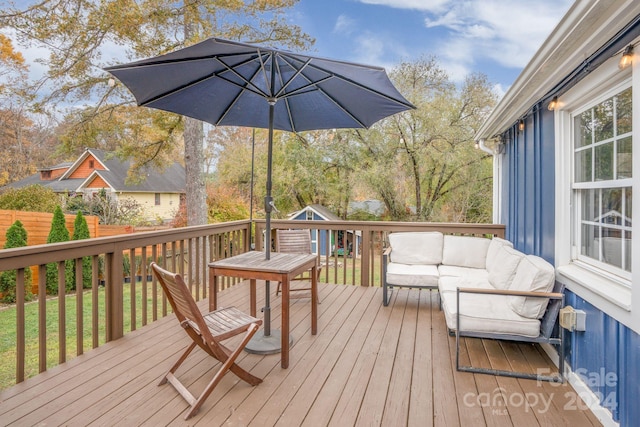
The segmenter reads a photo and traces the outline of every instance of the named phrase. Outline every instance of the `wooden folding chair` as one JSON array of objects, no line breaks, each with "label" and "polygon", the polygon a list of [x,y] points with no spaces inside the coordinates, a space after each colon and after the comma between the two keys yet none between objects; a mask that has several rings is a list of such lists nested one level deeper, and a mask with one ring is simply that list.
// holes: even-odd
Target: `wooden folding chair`
[{"label": "wooden folding chair", "polygon": [[[182,355],[163,378],[159,385],[170,382],[191,407],[184,419],[188,419],[196,414],[200,407],[223,377],[227,371],[231,371],[241,379],[253,386],[261,383],[262,379],[255,377],[237,365],[235,360],[258,329],[262,323],[260,319],[247,315],[234,307],[222,308],[209,313],[203,316],[181,276],[163,269],[153,262],[151,267],[162,287],[179,322],[193,341]],[[175,372],[186,359],[196,345],[223,364],[222,365],[197,399],[187,389],[175,376]],[[233,349],[226,348],[221,342],[242,333],[245,333],[240,343]]]},{"label": "wooden folding chair", "polygon": [[[276,229],[276,252],[287,253],[308,254],[312,253],[310,230],[304,229],[295,229],[291,230],[281,229]],[[311,287],[305,287],[303,288],[291,288],[290,291],[302,291],[306,290],[310,291]],[[319,279],[323,265],[317,266],[317,278]],[[293,279],[294,280],[305,280],[310,281],[309,277],[300,276]],[[278,282],[276,293],[276,297],[280,292],[282,283]],[[317,302],[320,303],[319,297]]]}]

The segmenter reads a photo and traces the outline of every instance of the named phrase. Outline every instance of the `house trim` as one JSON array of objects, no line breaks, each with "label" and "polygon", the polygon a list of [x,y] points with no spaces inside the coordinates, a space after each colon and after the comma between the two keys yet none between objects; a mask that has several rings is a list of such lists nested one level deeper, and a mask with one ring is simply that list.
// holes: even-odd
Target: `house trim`
[{"label": "house trim", "polygon": [[[637,149],[640,138],[640,62],[640,55],[636,55],[633,66],[621,71],[618,67],[619,54],[604,63],[558,99],[559,107],[555,112],[555,137],[556,209],[555,262],[559,280],[566,284],[567,288],[610,316],[636,332],[640,332],[640,291],[640,283],[633,289],[631,280],[601,271],[576,259],[568,242],[572,241],[573,213],[572,200],[573,154],[572,131],[572,114],[583,109],[586,103],[596,103],[627,87],[633,87],[633,119],[634,126],[632,136],[634,143],[633,168],[636,172],[632,179],[634,187],[638,188],[640,180],[640,149]],[[637,260],[640,249],[640,241],[637,237],[632,240],[632,253]],[[634,203],[632,215],[640,219],[640,203]],[[637,269],[631,273],[632,277],[639,275]],[[636,39],[632,43],[639,43],[640,39]]]}]

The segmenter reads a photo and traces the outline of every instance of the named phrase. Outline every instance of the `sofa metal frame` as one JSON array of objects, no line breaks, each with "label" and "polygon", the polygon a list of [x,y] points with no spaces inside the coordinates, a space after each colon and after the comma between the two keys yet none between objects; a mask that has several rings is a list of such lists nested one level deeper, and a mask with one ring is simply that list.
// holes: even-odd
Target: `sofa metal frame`
[{"label": "sofa metal frame", "polygon": [[439,286],[435,285],[423,285],[425,286],[417,285],[407,286],[403,285],[391,284],[387,283],[387,269],[388,259],[392,249],[391,247],[387,247],[383,253],[382,272],[383,301],[383,306],[388,306],[394,287],[405,288],[425,289],[432,290],[437,290]]},{"label": "sofa metal frame", "polygon": [[[557,336],[553,335],[554,330],[560,309],[564,306],[564,285],[556,282],[552,293],[537,292],[464,288],[458,288],[456,298],[457,309],[456,316],[456,367],[457,371],[487,374],[560,383],[564,382],[564,329],[559,326]],[[549,302],[541,321],[539,337],[527,337],[519,335],[465,331],[460,331],[460,293],[517,296],[544,298],[549,298]],[[545,375],[466,366],[460,364],[460,337],[480,338],[537,343],[546,343],[559,346],[558,375]]]}]

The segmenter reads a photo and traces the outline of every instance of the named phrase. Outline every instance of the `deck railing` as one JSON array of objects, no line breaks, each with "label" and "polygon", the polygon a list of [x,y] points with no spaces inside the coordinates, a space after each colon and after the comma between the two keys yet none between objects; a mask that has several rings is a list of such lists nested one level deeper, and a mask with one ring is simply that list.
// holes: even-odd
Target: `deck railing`
[{"label": "deck railing", "polygon": [[[197,300],[207,298],[208,262],[245,252],[253,246],[260,250],[264,247],[265,220],[257,220],[254,225],[247,221],[238,221],[212,225],[190,227],[12,249],[0,250],[0,272],[16,269],[15,342],[15,382],[19,383],[38,372],[42,372],[56,364],[47,354],[57,349],[57,364],[83,353],[84,349],[97,347],[103,342],[121,338],[124,334],[167,314],[167,302],[147,266],[152,261],[182,274]],[[387,233],[401,231],[440,231],[446,234],[479,235],[504,237],[504,226],[492,224],[466,224],[334,221],[294,221],[272,220],[272,228],[302,228],[311,230],[319,262],[324,266],[319,280],[329,283],[374,286],[381,286],[382,253],[387,244]],[[29,304],[24,298],[25,270],[37,271],[37,301]],[[47,264],[57,264],[57,298],[46,298]],[[66,262],[72,262],[75,270],[75,295],[69,296],[66,291]],[[83,259],[89,259],[91,266],[91,288],[83,289]],[[37,321],[25,319],[27,304],[37,305]],[[233,286],[238,280],[226,278],[220,281],[222,288]],[[57,307],[55,319],[48,319],[47,314],[52,306]],[[54,344],[46,345],[52,334],[57,334]],[[76,349],[67,350],[67,343]],[[253,240],[251,230],[256,227]],[[52,329],[51,322],[58,326]]]}]

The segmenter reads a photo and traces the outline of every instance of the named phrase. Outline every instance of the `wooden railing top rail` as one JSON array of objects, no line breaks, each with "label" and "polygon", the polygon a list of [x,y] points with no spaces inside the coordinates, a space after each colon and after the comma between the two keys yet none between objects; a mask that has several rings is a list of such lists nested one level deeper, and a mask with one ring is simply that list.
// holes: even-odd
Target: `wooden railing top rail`
[{"label": "wooden railing top rail", "polygon": [[[493,234],[499,237],[504,237],[505,228],[505,224],[473,223],[451,223],[429,222],[410,222],[388,221],[350,221],[346,220],[338,221],[317,221],[295,220],[271,220],[271,224],[273,228],[293,228],[299,226],[302,228],[325,229],[372,229],[382,231],[396,232],[401,231],[440,231],[445,233],[486,234]],[[265,220],[259,219],[254,220],[260,229],[265,227]]]},{"label": "wooden railing top rail", "polygon": [[208,234],[222,233],[248,227],[251,223],[247,220],[223,223],[144,232],[74,241],[36,245],[19,248],[5,249],[0,250],[0,271],[16,269],[36,265],[102,254],[119,250],[125,250],[145,246],[160,244],[174,240],[182,240],[199,237]]}]

